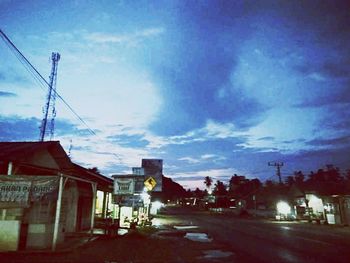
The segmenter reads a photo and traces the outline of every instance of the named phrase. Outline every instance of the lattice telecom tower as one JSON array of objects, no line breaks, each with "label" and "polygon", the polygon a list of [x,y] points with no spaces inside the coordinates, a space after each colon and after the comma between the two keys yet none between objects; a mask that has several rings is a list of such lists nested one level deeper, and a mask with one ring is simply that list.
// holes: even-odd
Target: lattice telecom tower
[{"label": "lattice telecom tower", "polygon": [[57,72],[58,62],[60,59],[60,55],[59,53],[55,53],[53,52],[51,57],[52,63],[52,64],[49,87],[48,92],[46,103],[43,109],[44,116],[40,128],[40,141],[44,141],[46,135],[50,135],[50,140],[52,140],[54,136],[54,122],[56,115],[55,103],[56,99],[56,94],[57,96],[56,90]]}]

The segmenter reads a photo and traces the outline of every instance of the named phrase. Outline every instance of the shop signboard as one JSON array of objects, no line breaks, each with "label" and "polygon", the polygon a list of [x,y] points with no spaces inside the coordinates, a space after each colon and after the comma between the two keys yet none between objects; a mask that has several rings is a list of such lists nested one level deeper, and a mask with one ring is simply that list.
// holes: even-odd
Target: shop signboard
[{"label": "shop signboard", "polygon": [[127,178],[119,177],[115,177],[114,180],[114,194],[117,195],[130,195],[134,194],[134,190],[135,182],[134,178],[125,177]]},{"label": "shop signboard", "polygon": [[140,175],[128,174],[126,175],[113,175],[114,181],[114,194],[117,195],[131,195],[135,194],[142,193],[144,188],[144,176]]},{"label": "shop signboard", "polygon": [[0,207],[11,207],[9,206],[17,207],[26,206],[30,202],[34,202],[39,201],[44,199],[48,199],[52,200],[57,199],[58,180],[58,176],[30,176],[0,175]]},{"label": "shop signboard", "polygon": [[118,204],[119,206],[132,207],[143,207],[144,205],[143,201],[140,195],[122,195],[124,196],[118,195],[114,195],[113,198],[113,202],[114,204]]}]

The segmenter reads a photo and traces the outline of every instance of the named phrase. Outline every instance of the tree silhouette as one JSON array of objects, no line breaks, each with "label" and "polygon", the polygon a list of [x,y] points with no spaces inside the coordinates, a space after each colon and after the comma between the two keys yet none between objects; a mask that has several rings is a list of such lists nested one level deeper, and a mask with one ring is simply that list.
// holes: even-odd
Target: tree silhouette
[{"label": "tree silhouette", "polygon": [[201,190],[197,187],[193,192],[194,196],[198,198],[203,198],[205,194],[205,192]]},{"label": "tree silhouette", "polygon": [[212,185],[213,180],[212,179],[210,176],[206,176],[204,182],[204,183],[206,186],[208,190],[209,190]]},{"label": "tree silhouette", "polygon": [[294,177],[292,176],[288,176],[286,179],[286,184],[289,186],[291,186],[295,184],[296,182]]},{"label": "tree silhouette", "polygon": [[305,179],[305,175],[301,172],[303,171],[295,171],[294,174],[294,178],[296,185],[300,185],[299,186],[303,184]]},{"label": "tree silhouette", "polygon": [[223,196],[227,194],[227,192],[225,184],[219,180],[217,180],[213,193],[214,195],[219,196]]}]

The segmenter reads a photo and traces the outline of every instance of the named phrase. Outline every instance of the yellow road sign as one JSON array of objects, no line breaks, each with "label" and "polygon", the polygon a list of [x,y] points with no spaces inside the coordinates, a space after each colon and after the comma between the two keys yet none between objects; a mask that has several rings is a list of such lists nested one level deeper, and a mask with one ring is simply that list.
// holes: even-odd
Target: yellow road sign
[{"label": "yellow road sign", "polygon": [[152,177],[150,177],[146,179],[144,183],[144,184],[148,191],[150,191],[155,187],[157,183],[155,179]]}]

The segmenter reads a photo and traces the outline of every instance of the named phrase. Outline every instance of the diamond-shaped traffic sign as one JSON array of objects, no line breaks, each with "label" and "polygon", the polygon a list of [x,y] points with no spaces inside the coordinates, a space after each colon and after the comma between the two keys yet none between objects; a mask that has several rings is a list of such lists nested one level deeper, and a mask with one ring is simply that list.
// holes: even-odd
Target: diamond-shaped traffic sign
[{"label": "diamond-shaped traffic sign", "polygon": [[148,191],[150,191],[155,187],[157,183],[155,179],[152,177],[150,177],[146,179],[144,183],[144,184]]}]

